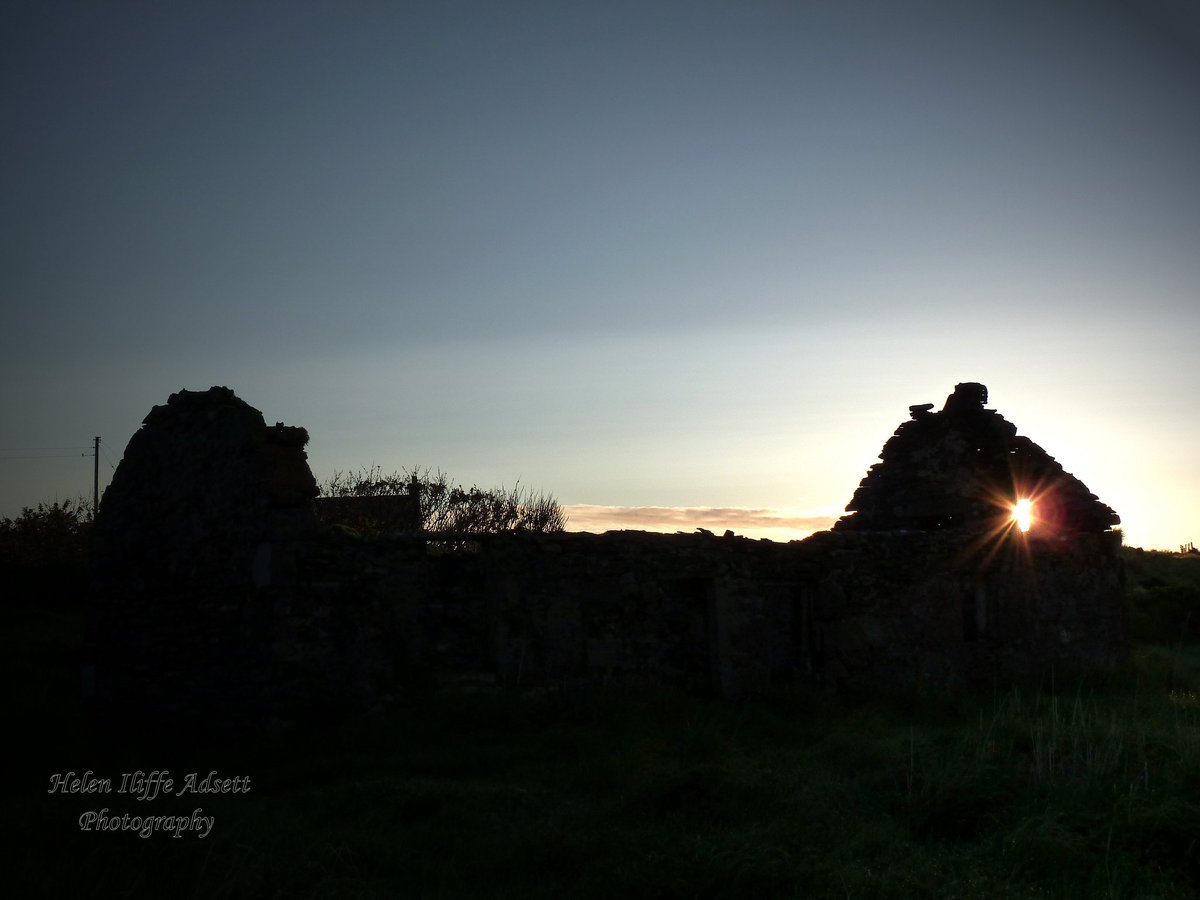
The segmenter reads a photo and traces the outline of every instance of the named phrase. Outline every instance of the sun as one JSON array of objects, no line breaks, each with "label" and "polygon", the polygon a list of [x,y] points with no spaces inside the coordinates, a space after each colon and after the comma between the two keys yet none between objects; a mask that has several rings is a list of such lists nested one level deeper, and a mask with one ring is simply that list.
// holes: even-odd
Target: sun
[{"label": "sun", "polygon": [[1032,522],[1032,501],[1029,499],[1019,499],[1012,508],[1012,520],[1021,532],[1029,532]]}]

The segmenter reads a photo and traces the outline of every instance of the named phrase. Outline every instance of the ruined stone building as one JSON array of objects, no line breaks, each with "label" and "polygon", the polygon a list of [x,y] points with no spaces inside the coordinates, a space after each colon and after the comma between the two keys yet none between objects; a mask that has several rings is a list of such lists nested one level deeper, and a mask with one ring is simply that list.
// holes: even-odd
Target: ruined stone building
[{"label": "ruined stone building", "polygon": [[[96,707],[114,715],[200,718],[216,726],[295,719],[333,709],[382,707],[407,693],[458,687],[570,689],[607,685],[654,686],[733,698],[798,681],[833,689],[946,686],[1041,675],[1051,666],[1110,666],[1127,652],[1117,516],[1047,454],[986,405],[984,386],[960,383],[940,411],[914,405],[832,529],[789,544],[725,535],[628,532],[494,535],[448,549],[444,539],[408,530],[370,539],[322,521],[315,511],[316,484],[305,460],[305,429],[265,424],[262,415],[225,388],[177,393],[152,410],[128,446],[97,516],[94,591],[88,618],[89,663]],[[1026,533],[1015,526],[1012,509],[1022,497],[1033,501],[1033,524]]]}]

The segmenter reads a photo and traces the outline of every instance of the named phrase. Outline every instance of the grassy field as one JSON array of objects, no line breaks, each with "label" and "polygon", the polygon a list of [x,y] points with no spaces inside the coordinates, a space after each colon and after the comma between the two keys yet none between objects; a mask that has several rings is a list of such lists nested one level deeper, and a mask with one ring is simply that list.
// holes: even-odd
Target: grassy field
[{"label": "grassy field", "polygon": [[[80,610],[26,606],[14,609],[4,636],[5,681],[12,689],[10,747],[15,753],[5,841],[22,850],[7,879],[15,896],[234,897],[1194,897],[1200,895],[1200,646],[1182,640],[1139,644],[1128,669],[1114,675],[963,696],[840,698],[795,689],[740,705],[669,696],[437,697],[314,733],[240,746],[183,745],[168,734],[138,741],[101,741],[82,723],[76,698]],[[88,769],[115,780],[135,769],[251,776],[248,794],[156,798],[46,794],[51,774]],[[77,817],[103,805],[120,814],[190,814],[198,805],[216,821],[209,837],[80,832]],[[1129,553],[1130,594],[1139,603],[1200,575],[1200,562]],[[1168,611],[1155,607],[1142,624],[1153,632]]]}]

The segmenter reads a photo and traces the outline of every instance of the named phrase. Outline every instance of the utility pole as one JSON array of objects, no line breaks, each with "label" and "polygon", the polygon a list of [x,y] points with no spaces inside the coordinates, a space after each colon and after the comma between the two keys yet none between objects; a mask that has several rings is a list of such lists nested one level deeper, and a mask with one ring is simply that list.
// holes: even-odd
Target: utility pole
[{"label": "utility pole", "polygon": [[93,517],[98,511],[98,491],[99,469],[100,436],[94,436],[94,471],[93,494]]}]

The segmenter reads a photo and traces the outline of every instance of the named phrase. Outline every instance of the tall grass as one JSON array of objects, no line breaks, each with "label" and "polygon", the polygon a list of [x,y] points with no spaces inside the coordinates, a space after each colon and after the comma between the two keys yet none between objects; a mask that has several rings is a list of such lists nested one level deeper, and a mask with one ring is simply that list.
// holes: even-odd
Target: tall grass
[{"label": "tall grass", "polygon": [[[78,717],[76,615],[30,606],[0,635],[0,659],[18,734],[2,840],[18,852],[5,880],[11,896],[236,897],[444,897],[1180,898],[1200,896],[1200,645],[1139,646],[1124,671],[965,694],[840,698],[796,687],[745,704],[723,704],[668,694],[593,693],[552,696],[443,696],[414,700],[386,713],[254,744],[184,744],[165,734],[140,743],[93,731]],[[89,768],[105,776],[139,768],[251,775],[251,793],[205,798],[200,804],[218,819],[205,840],[80,833],[75,820],[94,800],[44,793],[50,773]],[[191,812],[195,798],[156,802],[155,813]]]},{"label": "tall grass", "polygon": [[[77,753],[78,766],[220,768],[255,778],[251,794],[203,802],[219,819],[207,841],[78,834],[72,829],[73,798],[40,797],[23,810],[44,839],[30,860],[49,893],[89,895],[95,885],[127,896],[424,897],[1191,897],[1200,891],[1200,654],[1151,648],[1139,652],[1125,673],[1100,681],[1013,688],[979,696],[923,696],[846,702],[797,688],[739,706],[669,695],[588,694],[534,699],[504,696],[440,697],[281,742],[238,748],[110,747],[108,761]],[[52,865],[67,854],[79,865]]]}]

